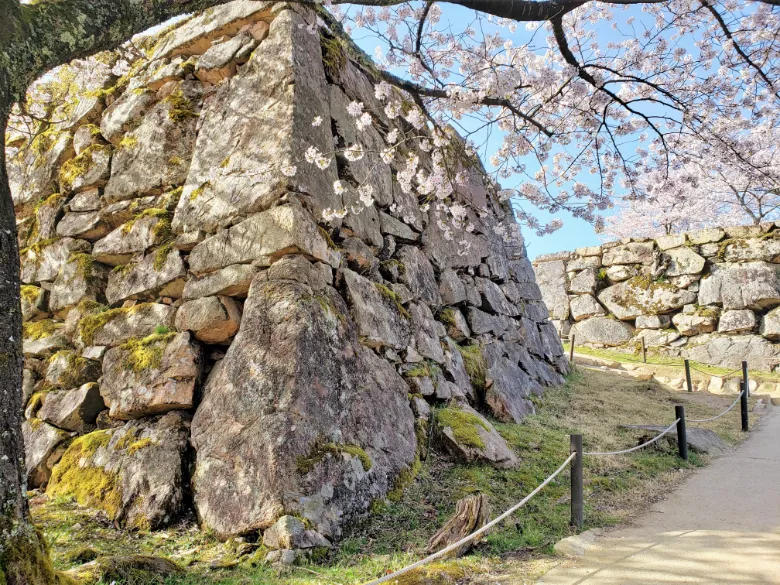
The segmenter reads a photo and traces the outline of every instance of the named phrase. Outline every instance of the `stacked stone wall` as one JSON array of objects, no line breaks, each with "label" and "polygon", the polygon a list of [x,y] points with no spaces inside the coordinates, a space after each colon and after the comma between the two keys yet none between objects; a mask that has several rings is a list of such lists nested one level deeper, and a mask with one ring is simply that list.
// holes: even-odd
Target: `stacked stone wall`
[{"label": "stacked stone wall", "polygon": [[[436,208],[399,186],[402,155],[387,163],[378,155],[390,130],[411,131],[403,118],[389,119],[375,96],[372,76],[305,8],[240,0],[196,16],[163,35],[123,79],[79,72],[79,97],[55,111],[65,119],[31,141],[11,132],[6,141],[20,236],[24,330],[27,469],[30,486],[102,509],[119,525],[147,529],[171,523],[193,506],[202,524],[223,536],[265,530],[286,513],[305,518],[322,536],[337,537],[347,521],[403,489],[426,454],[432,407],[447,410],[438,427],[441,446],[454,456],[504,467],[519,463],[485,416],[518,423],[534,408],[530,396],[562,382],[568,366],[522,245],[508,248],[494,230],[512,216],[479,166],[463,158],[460,164],[470,171],[454,196],[467,207],[471,229],[446,233]],[[323,169],[305,159],[310,146],[327,153],[335,145],[360,145],[366,156],[356,161],[339,156]],[[361,101],[375,123],[359,131],[347,106]],[[358,183],[372,184],[375,206],[356,205]],[[323,210],[346,208],[349,213],[334,224],[323,220]],[[422,170],[430,172],[430,161],[421,150]]]},{"label": "stacked stone wall", "polygon": [[717,366],[739,368],[742,360],[747,360],[751,369],[771,372],[780,364],[780,227],[773,222],[759,225],[715,228],[648,239],[629,239],[538,257],[534,262],[535,272],[553,323],[561,336],[575,339],[577,344],[637,351],[643,340],[648,351],[668,356],[686,358]]}]

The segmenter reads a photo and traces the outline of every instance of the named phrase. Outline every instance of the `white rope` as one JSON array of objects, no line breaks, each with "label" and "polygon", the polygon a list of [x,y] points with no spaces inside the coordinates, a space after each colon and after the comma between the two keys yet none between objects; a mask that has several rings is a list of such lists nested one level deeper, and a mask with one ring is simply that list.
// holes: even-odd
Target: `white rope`
[{"label": "white rope", "polygon": [[574,451],[563,463],[559,468],[527,496],[518,503],[490,522],[471,534],[439,551],[423,559],[390,574],[370,582],[364,585],[377,585],[387,582],[391,580],[460,548],[464,544],[485,533],[491,528],[512,514],[524,505],[556,477],[572,460],[577,455]]},{"label": "white rope", "polygon": [[647,442],[635,447],[619,451],[607,452],[584,452],[584,455],[601,456],[619,455],[632,452],[641,449],[657,441],[676,426],[680,419],[678,418],[666,429],[653,439]]},{"label": "white rope", "polygon": [[705,419],[687,419],[687,421],[700,423],[709,422],[718,419],[726,414],[734,408],[741,398],[745,391],[744,389],[737,397],[731,406],[729,406],[726,410],[719,414],[713,417]]}]

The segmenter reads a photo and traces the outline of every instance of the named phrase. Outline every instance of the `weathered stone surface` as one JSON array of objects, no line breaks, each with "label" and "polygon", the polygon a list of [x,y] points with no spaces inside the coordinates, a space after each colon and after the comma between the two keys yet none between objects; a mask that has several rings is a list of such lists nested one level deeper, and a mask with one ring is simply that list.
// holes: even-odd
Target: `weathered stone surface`
[{"label": "weathered stone surface", "polygon": [[281,517],[269,528],[263,534],[263,545],[271,549],[305,549],[321,547],[331,547],[330,542],[321,535],[315,531],[310,530],[306,530],[305,525],[301,520],[295,517],[286,515]]},{"label": "weathered stone surface", "polygon": [[774,237],[762,238],[738,240],[723,243],[721,255],[725,262],[743,262],[757,260],[771,262],[776,262],[780,261],[780,238]]},{"label": "weathered stone surface", "polygon": [[61,191],[65,193],[76,192],[92,188],[103,187],[109,178],[111,165],[111,146],[103,144],[93,144],[75,157],[65,162],[59,170],[59,183]]},{"label": "weathered stone surface", "polygon": [[665,251],[671,249],[677,248],[686,244],[686,234],[674,234],[656,238],[656,242],[660,250]]},{"label": "weathered stone surface", "polygon": [[607,278],[612,282],[619,282],[627,280],[637,275],[639,272],[638,267],[632,266],[617,265],[609,267],[606,271]]},{"label": "weathered stone surface", "polygon": [[124,136],[115,151],[111,164],[111,176],[105,188],[104,197],[108,203],[134,198],[141,195],[153,195],[161,193],[168,187],[179,185],[185,180],[195,141],[195,127],[198,117],[201,90],[199,82],[181,81],[168,96],[156,104],[143,118],[139,126]]},{"label": "weathered stone surface", "polygon": [[96,383],[88,383],[77,388],[69,390],[52,392],[48,393],[43,406],[38,412],[38,418],[50,424],[67,431],[78,431],[86,425],[94,425],[97,415],[106,408]]},{"label": "weathered stone surface", "polygon": [[465,317],[460,310],[453,308],[447,308],[442,314],[440,318],[445,324],[447,328],[447,335],[453,339],[460,342],[470,337],[470,331]]},{"label": "weathered stone surface", "polygon": [[577,343],[589,343],[606,346],[619,346],[629,341],[632,337],[634,332],[634,328],[626,323],[605,317],[595,317],[575,324],[570,331],[570,335],[576,335]]},{"label": "weathered stone surface", "polygon": [[520,309],[508,301],[502,290],[497,284],[490,280],[483,278],[476,278],[475,283],[483,298],[482,308],[494,313],[510,316],[517,316],[521,314]]},{"label": "weathered stone surface", "polygon": [[593,294],[598,284],[597,270],[593,268],[589,268],[581,271],[570,281],[568,291],[572,293],[585,294]]},{"label": "weathered stone surface", "polygon": [[718,228],[707,228],[709,229],[704,229],[687,233],[687,237],[692,244],[705,244],[719,241],[725,237],[725,230]]},{"label": "weathered stone surface", "polygon": [[[689,447],[696,452],[712,454],[718,454],[728,450],[728,446],[714,430],[696,427],[690,427],[686,429],[686,436]],[[622,425],[626,428],[645,430],[657,433],[664,431],[667,427],[648,425]],[[676,446],[677,442],[677,434],[675,428],[666,435]]]},{"label": "weathered stone surface", "polygon": [[780,305],[780,266],[764,262],[748,262],[741,264],[726,264],[718,266],[709,277],[702,279],[700,283],[699,304],[705,305],[722,305],[724,309],[740,309],[749,308],[755,310],[767,309]]},{"label": "weathered stone surface", "polygon": [[705,259],[687,247],[679,247],[667,251],[664,256],[669,259],[669,263],[665,273],[667,277],[672,277],[684,275],[693,275],[701,273],[705,265]]},{"label": "weathered stone surface", "polygon": [[468,322],[471,329],[472,333],[477,335],[491,333],[499,335],[505,331],[509,324],[510,320],[503,316],[490,314],[475,308],[469,308],[468,313]]},{"label": "weathered stone surface", "polygon": [[125,133],[133,129],[156,102],[156,94],[151,91],[126,91],[106,109],[101,119],[100,128],[101,133],[104,138],[115,145],[119,145]]},{"label": "weathered stone surface", "polygon": [[96,381],[100,375],[100,363],[96,361],[87,359],[79,356],[74,352],[66,350],[56,353],[49,361],[46,373],[46,380],[49,385],[58,388],[71,388]]},{"label": "weathered stone surface", "polygon": [[63,349],[68,346],[69,342],[67,338],[64,334],[64,327],[60,324],[55,324],[51,332],[47,332],[43,334],[30,336],[25,331],[23,342],[23,353],[25,358],[42,357],[47,357],[59,350]]},{"label": "weathered stone surface", "polygon": [[514,468],[520,463],[518,458],[489,421],[465,403],[438,411],[436,421],[438,437],[444,449],[454,457],[465,462],[484,462],[501,469]]},{"label": "weathered stone surface", "polygon": [[[184,474],[189,432],[189,415],[173,412],[162,416],[129,422],[118,428],[94,431],[73,441],[54,470],[47,493],[54,497],[71,496],[81,505],[103,509],[112,521],[126,528],[154,529],[171,523],[183,511],[186,480]],[[83,489],[83,477],[95,477],[107,487],[101,490]]]},{"label": "weathered stone surface", "polygon": [[690,343],[682,349],[683,357],[704,363],[734,369],[741,368],[741,361],[748,361],[751,369],[762,371],[771,371],[772,366],[780,362],[780,348],[763,337],[756,335],[720,336],[710,335],[699,338],[696,343]]},{"label": "weathered stone surface", "polygon": [[100,391],[112,418],[127,420],[181,409],[185,410],[193,407],[195,386],[200,376],[201,364],[200,349],[190,339],[190,333],[154,335],[143,339],[133,339],[125,344],[109,349],[103,358],[103,375]]},{"label": "weathered stone surface", "polygon": [[72,135],[66,131],[53,130],[40,136],[33,141],[32,147],[21,151],[14,157],[8,159],[7,164],[8,179],[14,206],[26,205],[47,197],[57,191],[55,184],[58,170],[63,161],[72,156]]},{"label": "weathered stone surface", "polygon": [[613,247],[608,249],[603,252],[602,265],[607,266],[630,264],[641,264],[648,265],[652,263],[653,259],[653,242],[633,242],[627,244]]},{"label": "weathered stone surface", "polygon": [[246,264],[234,264],[199,277],[192,277],[184,284],[183,299],[191,299],[214,295],[222,295],[241,298],[245,298],[252,280],[259,268]]},{"label": "weathered stone surface", "polygon": [[518,357],[505,344],[497,342],[485,345],[481,350],[486,362],[486,380],[491,381],[486,384],[485,403],[495,417],[504,422],[522,422],[526,415],[534,413],[534,407],[529,398],[532,393],[541,395],[542,389],[540,384],[529,376],[518,364]]},{"label": "weathered stone surface", "polygon": [[100,189],[94,188],[92,189],[85,190],[74,195],[67,204],[68,209],[73,212],[96,211],[100,210],[101,206],[100,193]]},{"label": "weathered stone surface", "polygon": [[135,254],[145,253],[158,243],[169,218],[165,217],[164,210],[145,211],[137,218],[117,228],[94,244],[92,252],[93,257],[99,262],[114,266],[127,264]]},{"label": "weathered stone surface", "polygon": [[179,307],[176,317],[175,326],[180,331],[192,331],[196,339],[208,343],[224,343],[234,336],[239,328],[241,320],[241,312],[235,301],[231,298],[226,296],[209,296],[186,302]]},{"label": "weathered stone surface", "polygon": [[669,327],[671,323],[671,317],[668,315],[639,315],[634,322],[637,329],[665,329]]},{"label": "weathered stone surface", "polygon": [[590,294],[576,296],[571,298],[570,303],[571,316],[575,321],[579,321],[596,316],[605,316],[607,313],[603,306]]},{"label": "weathered stone surface", "polygon": [[775,341],[780,339],[780,307],[773,309],[764,315],[761,320],[760,331],[761,335],[768,339]]},{"label": "weathered stone surface", "polygon": [[222,42],[215,42],[200,58],[194,73],[195,77],[208,83],[217,84],[235,75],[238,64],[247,61],[252,51],[257,46],[257,42],[252,35],[245,31],[238,34],[233,37]]},{"label": "weathered stone surface", "polygon": [[149,298],[156,295],[163,296],[181,297],[186,273],[182,259],[178,251],[174,249],[150,252],[136,263],[131,263],[110,272],[105,292],[106,298],[110,304],[126,299],[136,299]]},{"label": "weathered stone surface", "polygon": [[682,338],[682,334],[674,330],[666,330],[645,329],[637,331],[636,335],[636,339],[641,338],[645,340],[645,347],[667,346]]},{"label": "weathered stone surface", "polygon": [[569,272],[583,270],[589,268],[599,268],[601,264],[600,252],[598,256],[575,257],[566,263],[566,270]]},{"label": "weathered stone surface", "polygon": [[441,344],[439,332],[437,332],[438,326],[442,329],[441,334],[444,334],[443,327],[434,320],[433,315],[430,309],[427,305],[420,303],[411,303],[409,306],[410,322],[414,324],[414,340],[416,349],[420,355],[439,363],[444,362],[444,353]]},{"label": "weathered stone surface", "polygon": [[358,334],[363,343],[371,347],[388,346],[397,349],[403,349],[407,347],[410,337],[410,327],[406,317],[401,311],[405,311],[387,288],[376,284],[348,269],[342,269],[341,274],[346,286],[347,300],[357,327]]},{"label": "weathered stone surface", "polygon": [[54,281],[63,265],[67,262],[73,253],[84,252],[89,252],[90,248],[89,243],[82,240],[77,240],[70,238],[63,238],[45,245],[38,245],[20,251],[21,261],[21,278],[23,283],[36,283],[44,281]]},{"label": "weathered stone surface", "polygon": [[226,36],[234,36],[243,28],[247,27],[262,19],[270,20],[272,3],[249,0],[237,0],[221,6],[207,9],[181,26],[174,29],[166,34],[155,47],[152,59],[159,59],[167,57],[199,55],[203,55],[217,39]]},{"label": "weathered stone surface", "polygon": [[550,318],[561,320],[567,319],[569,315],[569,300],[567,292],[568,285],[566,276],[565,263],[561,260],[546,262],[535,265],[535,271],[538,285],[541,291],[549,312]]},{"label": "weathered stone surface", "polygon": [[358,343],[357,331],[340,296],[331,289],[324,291],[321,303],[308,286],[288,281],[256,281],[246,304],[241,330],[224,358],[210,376],[193,422],[192,441],[198,454],[193,482],[195,503],[203,523],[220,534],[239,534],[269,527],[283,514],[295,514],[309,520],[317,531],[326,536],[338,535],[344,522],[367,509],[373,500],[382,497],[389,490],[398,474],[412,463],[415,452],[414,416],[406,399],[409,389],[392,366]]},{"label": "weathered stone surface", "polygon": [[715,330],[718,321],[717,314],[713,315],[685,314],[679,313],[672,316],[672,321],[674,325],[681,334],[685,336],[693,336],[711,332]]},{"label": "weathered stone surface", "polygon": [[292,253],[302,253],[337,267],[339,260],[339,254],[331,249],[310,214],[297,205],[284,205],[258,214],[196,245],[189,257],[190,270],[197,275],[213,271],[233,264],[248,263],[265,257],[276,258]]},{"label": "weathered stone surface", "polygon": [[717,329],[719,333],[741,333],[750,332],[757,326],[757,321],[755,313],[747,308],[742,310],[728,310],[723,312],[720,316]]},{"label": "weathered stone surface", "polygon": [[310,286],[315,290],[320,290],[333,283],[332,269],[328,265],[318,262],[310,262],[300,255],[291,255],[282,258],[276,262],[267,270],[268,280],[293,280]]},{"label": "weathered stone surface", "polygon": [[432,306],[437,306],[441,304],[441,300],[433,268],[427,257],[419,248],[411,246],[402,246],[398,253],[398,257],[403,266],[400,277],[402,283],[407,285],[415,297]]},{"label": "weathered stone surface", "polygon": [[81,339],[84,344],[95,346],[115,346],[125,342],[134,337],[143,338],[153,334],[158,327],[173,328],[176,308],[171,306],[159,303],[140,303],[128,308],[109,309],[100,313],[84,317],[79,329],[84,332]]},{"label": "weathered stone surface", "polygon": [[695,302],[697,297],[695,293],[685,290],[681,290],[668,283],[660,282],[655,282],[645,277],[635,277],[627,281],[619,283],[605,289],[598,294],[599,301],[613,314],[621,320],[630,320],[642,315],[653,315],[669,313],[687,304]]},{"label": "weathered stone surface", "polygon": [[[221,84],[215,96],[201,114],[201,127],[183,193],[174,215],[173,228],[177,233],[199,228],[208,231],[234,223],[237,219],[268,208],[291,191],[308,197],[318,218],[325,209],[342,209],[341,196],[334,194],[333,183],[338,179],[335,160],[324,169],[300,159],[310,146],[324,153],[333,152],[333,142],[329,123],[312,126],[314,117],[329,118],[328,91],[322,62],[319,37],[306,31],[308,24],[302,16],[291,10],[283,10],[271,23],[269,36],[254,52],[252,58],[228,84]],[[297,167],[293,177],[283,174],[291,164]]]},{"label": "weathered stone surface", "polygon": [[91,211],[87,212],[75,212],[67,213],[57,225],[57,235],[61,237],[75,237],[92,241],[100,238],[107,234],[110,230],[110,226],[104,223],[98,211]]},{"label": "weathered stone surface", "polygon": [[406,224],[390,215],[380,211],[379,216],[381,229],[382,233],[391,235],[402,241],[406,241],[413,242],[419,240],[419,235]]},{"label": "weathered stone surface", "polygon": [[442,272],[439,279],[439,292],[443,303],[449,305],[453,305],[461,303],[466,300],[466,291],[463,283],[457,275],[455,271],[451,269],[447,269]]},{"label": "weathered stone surface", "polygon": [[[478,266],[490,253],[488,239],[484,236],[471,233],[452,224],[451,218],[444,216],[433,207],[428,211],[429,217],[427,226],[422,234],[423,250],[432,263],[440,270],[450,268]],[[445,233],[439,223],[440,221],[450,230],[449,237],[445,237]]]},{"label": "weathered stone surface", "polygon": [[96,301],[102,297],[102,292],[106,285],[108,272],[105,267],[93,264],[91,256],[85,254],[75,254],[64,264],[51,288],[49,298],[49,309],[56,314],[66,308],[74,306],[84,300]]},{"label": "weathered stone surface", "polygon": [[22,422],[22,432],[25,450],[25,459],[28,489],[32,489],[46,484],[49,480],[52,469],[62,456],[67,446],[67,441],[71,436],[71,434],[45,423],[38,419],[33,419]]},{"label": "weathered stone surface", "polygon": [[45,289],[32,285],[23,285],[21,297],[21,305],[23,320],[28,321],[36,318],[45,316],[47,313],[46,309],[47,305],[46,301],[47,293]]}]

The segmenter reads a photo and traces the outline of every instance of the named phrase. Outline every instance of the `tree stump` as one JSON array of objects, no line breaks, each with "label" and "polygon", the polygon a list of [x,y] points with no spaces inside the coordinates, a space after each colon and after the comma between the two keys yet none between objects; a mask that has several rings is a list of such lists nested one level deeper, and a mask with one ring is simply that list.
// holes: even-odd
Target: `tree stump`
[{"label": "tree stump", "polygon": [[[441,550],[465,537],[486,524],[490,517],[490,509],[487,497],[483,494],[466,497],[457,502],[455,512],[444,525],[428,542],[428,551],[432,553]],[[475,543],[482,539],[482,535],[454,550],[452,555],[458,557],[469,551]]]}]

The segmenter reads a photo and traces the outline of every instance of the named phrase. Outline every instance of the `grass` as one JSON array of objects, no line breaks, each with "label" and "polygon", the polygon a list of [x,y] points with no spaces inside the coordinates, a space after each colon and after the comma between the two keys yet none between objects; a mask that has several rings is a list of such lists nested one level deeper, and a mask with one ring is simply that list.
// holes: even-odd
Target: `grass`
[{"label": "grass", "polygon": [[[642,366],[641,353],[639,349],[632,352],[594,348],[577,344],[575,348],[576,353],[610,360],[622,363],[637,363]],[[647,364],[661,366],[681,366],[674,377],[684,377],[683,367],[684,359],[654,354],[647,351]],[[741,376],[741,370],[737,370],[715,366],[689,360],[690,366],[699,370],[711,376],[728,376],[737,377]],[[749,370],[750,379],[773,381],[780,381],[780,373]],[[567,356],[570,348],[570,343],[563,343]]]},{"label": "grass", "polygon": [[[58,570],[72,567],[74,554],[87,545],[101,554],[161,554],[188,568],[187,575],[167,578],[166,585],[319,585],[324,583],[359,584],[424,557],[427,541],[454,511],[456,501],[469,494],[486,493],[494,517],[527,494],[557,468],[569,453],[569,433],[582,432],[586,450],[611,450],[636,445],[644,432],[619,428],[621,424],[667,424],[673,420],[674,405],[683,401],[691,418],[704,418],[718,413],[732,402],[729,397],[671,392],[653,381],[647,382],[599,371],[579,370],[570,375],[566,384],[534,399],[538,414],[529,416],[523,425],[493,423],[522,459],[521,465],[515,470],[497,470],[482,464],[455,464],[434,450],[398,500],[378,502],[372,515],[348,530],[337,549],[324,559],[308,561],[285,574],[251,560],[262,556],[264,551],[239,557],[240,563],[231,569],[213,569],[210,562],[236,556],[236,541],[221,542],[194,527],[192,519],[160,532],[134,532],[117,530],[96,513],[60,498],[47,502],[45,495],[33,500],[33,517],[44,529]],[[552,565],[552,544],[569,534],[568,474],[566,470],[512,518],[495,529],[463,559],[446,562],[447,573],[459,575],[457,583],[531,582]],[[692,454],[687,464],[676,457],[676,446],[660,441],[660,446],[626,456],[585,459],[585,529],[614,525],[625,521],[708,460],[707,456]],[[739,430],[739,411],[735,411],[707,425],[732,444],[745,437]],[[422,576],[407,583],[448,583]]]}]

